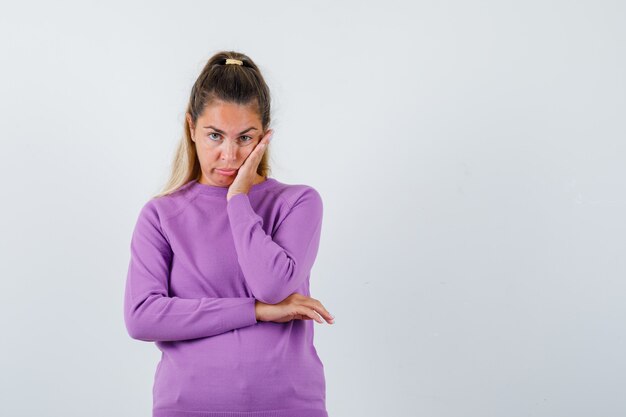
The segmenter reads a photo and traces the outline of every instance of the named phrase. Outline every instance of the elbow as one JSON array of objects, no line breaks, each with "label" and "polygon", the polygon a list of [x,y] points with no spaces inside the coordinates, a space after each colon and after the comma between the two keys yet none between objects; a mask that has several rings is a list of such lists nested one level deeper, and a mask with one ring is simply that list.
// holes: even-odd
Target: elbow
[{"label": "elbow", "polygon": [[129,325],[126,326],[128,335],[133,339],[138,340],[144,341],[144,338],[142,334],[138,331],[136,327],[128,326]]},{"label": "elbow", "polygon": [[155,316],[151,314],[152,306],[156,300],[163,297],[159,294],[152,294],[138,300],[133,300],[129,297],[125,298],[124,311],[124,321],[127,332],[130,337],[137,340],[153,342],[158,340],[158,324],[151,317]]},{"label": "elbow", "polygon": [[291,294],[283,295],[282,293],[275,291],[254,291],[253,295],[255,299],[262,302],[266,304],[270,304],[274,305],[279,303],[289,296]]},{"label": "elbow", "polygon": [[258,286],[255,288],[251,288],[254,298],[266,304],[278,304],[297,291],[304,280],[298,279],[292,276],[290,279],[276,282],[275,285]]},{"label": "elbow", "polygon": [[309,277],[309,270],[305,267],[297,262],[287,254],[287,262],[283,263],[280,267],[276,267],[259,276],[257,271],[251,272],[258,277],[254,280],[247,280],[247,283],[255,299],[267,304],[278,304],[298,290]]},{"label": "elbow", "polygon": [[152,335],[147,326],[144,326],[139,323],[135,322],[131,322],[126,324],[127,332],[132,339],[149,342],[154,342],[158,340],[154,335]]},{"label": "elbow", "polygon": [[144,341],[150,341],[145,331],[145,326],[142,325],[140,320],[136,316],[131,313],[131,314],[125,316],[125,325],[128,335],[133,339]]},{"label": "elbow", "polygon": [[156,340],[152,331],[151,332],[152,326],[148,323],[147,323],[141,309],[136,308],[132,309],[126,309],[124,315],[124,322],[128,335],[133,339],[152,342]]},{"label": "elbow", "polygon": [[255,299],[267,304],[277,304],[281,302],[286,298],[294,292],[290,290],[291,286],[287,285],[281,285],[279,284],[273,287],[268,285],[262,287],[252,288],[252,292]]}]

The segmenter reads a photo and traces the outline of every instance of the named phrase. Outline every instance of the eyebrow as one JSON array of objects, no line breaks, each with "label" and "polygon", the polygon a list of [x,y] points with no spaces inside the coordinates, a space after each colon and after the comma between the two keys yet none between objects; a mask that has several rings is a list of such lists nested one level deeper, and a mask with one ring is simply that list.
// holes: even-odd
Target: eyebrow
[{"label": "eyebrow", "polygon": [[[219,133],[224,134],[226,133],[224,131],[217,128],[209,125],[210,126],[204,126],[205,129],[212,129]],[[254,127],[251,127],[247,129],[239,133],[239,134],[243,134],[251,130],[259,130]]]}]

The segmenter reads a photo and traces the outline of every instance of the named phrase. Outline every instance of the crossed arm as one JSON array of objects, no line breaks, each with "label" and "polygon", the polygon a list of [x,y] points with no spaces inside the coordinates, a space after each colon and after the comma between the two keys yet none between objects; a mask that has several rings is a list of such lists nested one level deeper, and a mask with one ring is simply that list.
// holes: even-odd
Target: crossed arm
[{"label": "crossed arm", "polygon": [[321,197],[315,189],[307,188],[305,192],[293,203],[271,237],[262,229],[263,219],[254,212],[247,194],[237,194],[228,201],[227,210],[238,261],[247,284],[255,297],[212,298],[208,297],[186,299],[168,296],[168,277],[173,254],[170,246],[162,231],[157,210],[150,201],[143,207],[136,224],[131,241],[131,255],[126,282],[124,302],[124,318],[128,334],[135,339],[147,341],[173,341],[212,336],[234,329],[256,324],[255,300],[271,304],[277,304],[294,292],[306,279],[313,265],[319,246],[323,208]]}]

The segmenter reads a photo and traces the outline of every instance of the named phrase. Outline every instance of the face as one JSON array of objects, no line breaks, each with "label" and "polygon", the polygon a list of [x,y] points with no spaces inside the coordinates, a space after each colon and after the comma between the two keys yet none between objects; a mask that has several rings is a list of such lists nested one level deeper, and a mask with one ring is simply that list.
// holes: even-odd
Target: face
[{"label": "face", "polygon": [[[264,135],[260,118],[254,107],[221,101],[215,101],[206,107],[194,126],[190,115],[187,113],[187,118],[195,145],[202,171],[202,177],[199,183],[218,186],[229,186],[234,180],[238,170]],[[233,173],[221,172],[220,169],[233,170]]]}]

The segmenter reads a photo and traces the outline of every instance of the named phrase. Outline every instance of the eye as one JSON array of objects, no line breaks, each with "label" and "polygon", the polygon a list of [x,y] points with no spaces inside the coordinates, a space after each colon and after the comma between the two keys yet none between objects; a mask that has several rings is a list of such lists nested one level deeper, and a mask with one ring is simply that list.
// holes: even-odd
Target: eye
[{"label": "eye", "polygon": [[244,136],[240,137],[243,139],[244,138],[248,138],[248,140],[242,140],[245,142],[251,141],[253,138],[249,136]]},{"label": "eye", "polygon": [[210,135],[218,135],[219,137],[219,134],[214,132],[210,132],[212,133],[209,133],[208,137],[213,140],[216,140]]}]

